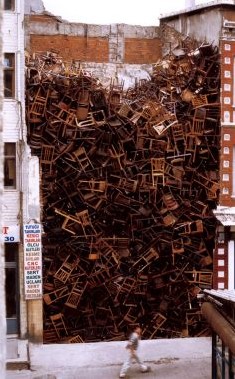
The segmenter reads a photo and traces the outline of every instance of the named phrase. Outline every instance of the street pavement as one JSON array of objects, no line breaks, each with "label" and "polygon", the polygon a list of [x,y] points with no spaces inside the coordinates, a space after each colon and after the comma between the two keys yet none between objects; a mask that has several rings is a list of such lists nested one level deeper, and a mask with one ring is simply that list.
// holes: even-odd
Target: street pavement
[{"label": "street pavement", "polygon": [[[8,370],[6,373],[6,379],[108,379],[118,378],[121,366],[126,357],[125,341],[117,341],[113,342],[102,342],[83,344],[63,344],[45,345],[29,344],[29,350],[30,370]],[[128,379],[191,379],[211,379],[211,340],[208,336],[199,338],[163,339],[140,341],[139,354],[144,363],[151,367],[151,371],[147,373],[143,373],[139,372],[138,365],[134,363],[128,373]]]}]

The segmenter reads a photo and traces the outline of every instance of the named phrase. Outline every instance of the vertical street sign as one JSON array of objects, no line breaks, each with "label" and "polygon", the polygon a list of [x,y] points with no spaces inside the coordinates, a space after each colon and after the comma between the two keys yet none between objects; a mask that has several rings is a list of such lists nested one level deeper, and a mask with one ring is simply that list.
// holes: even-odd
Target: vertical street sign
[{"label": "vertical street sign", "polygon": [[24,254],[24,279],[25,287],[24,285],[25,293],[25,299],[27,300],[38,299],[42,297],[42,257],[41,234],[41,224],[25,224],[23,227]]}]

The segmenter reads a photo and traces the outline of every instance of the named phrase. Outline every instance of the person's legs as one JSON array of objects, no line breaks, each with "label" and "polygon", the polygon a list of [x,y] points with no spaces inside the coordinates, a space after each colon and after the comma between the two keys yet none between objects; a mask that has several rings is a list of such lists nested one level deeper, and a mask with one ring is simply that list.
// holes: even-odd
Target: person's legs
[{"label": "person's legs", "polygon": [[148,370],[148,366],[144,365],[142,361],[140,359],[136,352],[133,354],[133,357],[139,365],[141,372],[146,372]]},{"label": "person's legs", "polygon": [[128,356],[126,360],[123,364],[120,371],[120,378],[124,378],[126,375],[129,368],[130,368],[132,355],[129,353],[128,352]]}]

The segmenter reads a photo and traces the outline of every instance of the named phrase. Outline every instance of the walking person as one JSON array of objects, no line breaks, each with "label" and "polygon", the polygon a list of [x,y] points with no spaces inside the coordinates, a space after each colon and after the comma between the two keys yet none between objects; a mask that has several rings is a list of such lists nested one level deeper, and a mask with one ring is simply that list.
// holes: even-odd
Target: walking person
[{"label": "walking person", "polygon": [[138,355],[137,356],[137,351],[142,330],[138,325],[130,335],[128,343],[126,347],[128,351],[128,356],[126,360],[123,364],[121,368],[119,377],[121,378],[125,378],[128,371],[131,365],[132,361],[132,360],[136,361],[139,365],[141,372],[145,372],[149,371],[149,367],[143,364]]}]

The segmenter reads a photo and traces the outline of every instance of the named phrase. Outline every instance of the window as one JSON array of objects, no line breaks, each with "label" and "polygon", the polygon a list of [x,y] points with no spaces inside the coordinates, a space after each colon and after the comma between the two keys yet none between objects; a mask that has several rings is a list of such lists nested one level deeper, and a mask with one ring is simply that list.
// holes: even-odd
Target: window
[{"label": "window", "polygon": [[4,0],[4,10],[10,11],[14,11],[15,9],[15,0]]},{"label": "window", "polygon": [[15,54],[11,53],[5,53],[4,56],[4,97],[9,98],[13,98],[15,95]]},{"label": "window", "polygon": [[16,188],[16,144],[14,143],[5,143],[4,146],[4,187],[7,187]]}]

